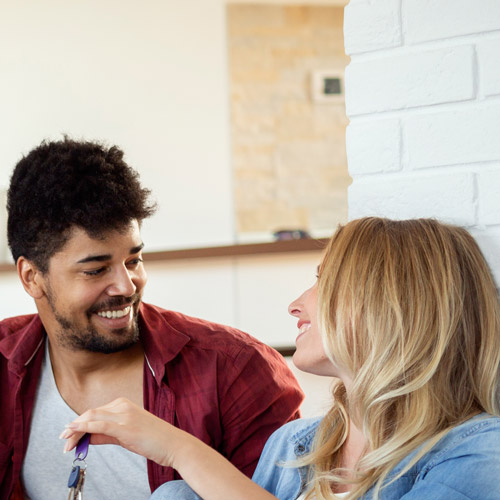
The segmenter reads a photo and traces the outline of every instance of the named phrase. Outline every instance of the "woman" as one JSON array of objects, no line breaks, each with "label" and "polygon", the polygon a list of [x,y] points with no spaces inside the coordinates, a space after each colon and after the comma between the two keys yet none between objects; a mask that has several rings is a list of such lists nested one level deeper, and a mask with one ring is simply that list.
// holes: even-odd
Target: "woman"
[{"label": "woman", "polygon": [[[497,291],[485,261],[474,239],[463,229],[428,220],[393,221],[376,218],[366,218],[350,222],[336,232],[325,251],[316,284],[290,305],[289,312],[298,318],[297,349],[293,359],[298,369],[334,378],[333,406],[323,419],[299,420],[285,425],[270,437],[251,482],[217,453],[191,436],[123,400],[85,413],[68,426],[66,449],[72,449],[83,432],[91,432],[93,443],[114,442],[164,465],[176,468],[188,484],[204,499],[307,499],[437,499],[500,499],[500,422],[499,413],[500,319]],[[153,498],[162,498],[159,489]]]}]

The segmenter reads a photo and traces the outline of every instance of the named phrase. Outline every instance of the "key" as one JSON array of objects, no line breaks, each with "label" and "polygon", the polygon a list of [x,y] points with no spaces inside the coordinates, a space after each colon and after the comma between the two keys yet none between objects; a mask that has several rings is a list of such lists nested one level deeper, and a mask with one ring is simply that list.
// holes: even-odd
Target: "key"
[{"label": "key", "polygon": [[83,500],[83,489],[85,478],[85,473],[86,471],[84,467],[77,466],[73,466],[72,470],[69,477],[68,482],[69,491],[68,500]]},{"label": "key", "polygon": [[[75,459],[73,462],[73,466],[68,479],[68,485],[69,491],[68,500],[83,500],[83,488],[85,479],[86,467],[85,459],[87,455],[90,441],[90,434],[87,433],[82,436],[77,445],[75,453]],[[78,461],[82,466],[74,464]]]},{"label": "key", "polygon": [[80,466],[73,466],[68,481],[68,488],[74,488],[77,486],[79,477],[80,470]]}]

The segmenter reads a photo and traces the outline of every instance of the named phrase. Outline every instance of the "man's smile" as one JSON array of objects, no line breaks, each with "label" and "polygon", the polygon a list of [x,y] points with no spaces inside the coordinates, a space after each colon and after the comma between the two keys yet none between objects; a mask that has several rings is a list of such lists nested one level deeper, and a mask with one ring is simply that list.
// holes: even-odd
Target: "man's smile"
[{"label": "man's smile", "polygon": [[102,317],[105,318],[121,318],[129,313],[131,309],[131,306],[128,306],[123,309],[119,310],[107,310],[99,311],[98,310],[97,315]]}]

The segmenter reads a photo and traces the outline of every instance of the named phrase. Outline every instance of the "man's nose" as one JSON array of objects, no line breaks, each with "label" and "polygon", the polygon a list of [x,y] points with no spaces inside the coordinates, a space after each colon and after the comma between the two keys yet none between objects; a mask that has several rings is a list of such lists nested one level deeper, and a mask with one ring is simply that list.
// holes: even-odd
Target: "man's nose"
[{"label": "man's nose", "polygon": [[136,291],[136,286],[133,279],[133,276],[127,268],[119,269],[113,274],[113,279],[107,289],[107,293],[113,296],[118,295],[126,297],[132,296]]}]

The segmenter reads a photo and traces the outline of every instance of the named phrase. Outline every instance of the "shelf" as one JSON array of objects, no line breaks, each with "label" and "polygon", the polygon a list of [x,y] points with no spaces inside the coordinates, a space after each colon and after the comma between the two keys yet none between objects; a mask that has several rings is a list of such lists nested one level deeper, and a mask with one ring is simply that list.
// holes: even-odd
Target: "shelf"
[{"label": "shelf", "polygon": [[[177,260],[214,258],[277,254],[281,253],[302,252],[314,251],[319,252],[325,247],[329,239],[325,238],[314,239],[310,238],[306,239],[287,240],[264,243],[242,244],[231,245],[181,249],[162,251],[144,252],[143,257],[145,262],[157,262]],[[5,263],[0,265],[0,273],[16,272],[16,267],[12,264]]]},{"label": "shelf", "polygon": [[5,263],[1,263],[0,266],[0,273],[15,272],[16,272],[16,268],[14,265],[14,264]]},{"label": "shelf", "polygon": [[278,241],[265,243],[243,244],[185,249],[151,252],[144,252],[144,258],[145,262],[176,260],[214,258],[227,257],[248,256],[262,254],[267,254],[314,251],[321,251],[325,246],[329,238],[321,238],[319,239],[303,239]]}]

